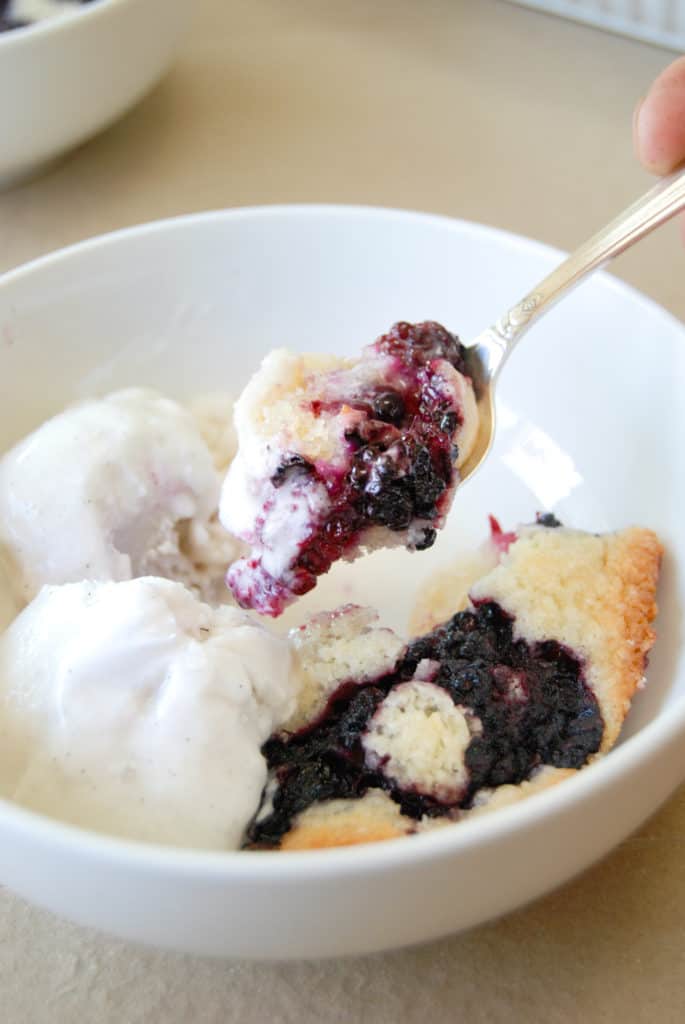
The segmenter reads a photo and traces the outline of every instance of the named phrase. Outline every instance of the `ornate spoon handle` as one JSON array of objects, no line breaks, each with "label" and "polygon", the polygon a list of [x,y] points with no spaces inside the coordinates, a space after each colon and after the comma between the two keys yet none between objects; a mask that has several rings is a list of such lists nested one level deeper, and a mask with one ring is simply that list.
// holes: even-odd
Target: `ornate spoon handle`
[{"label": "ornate spoon handle", "polygon": [[584,278],[667,220],[685,208],[685,168],[665,178],[582,245],[520,301],[501,317],[494,326],[488,329],[489,341],[498,343],[499,359],[491,358],[491,373],[495,372],[502,364],[524,332],[561,297]]}]

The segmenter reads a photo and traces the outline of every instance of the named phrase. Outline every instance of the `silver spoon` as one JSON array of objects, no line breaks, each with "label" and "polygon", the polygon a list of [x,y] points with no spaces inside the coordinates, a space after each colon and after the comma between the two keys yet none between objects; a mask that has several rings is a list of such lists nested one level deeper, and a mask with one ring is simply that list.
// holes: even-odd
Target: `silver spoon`
[{"label": "silver spoon", "polygon": [[474,448],[459,470],[462,482],[480,466],[491,448],[495,432],[494,387],[499,371],[523,334],[560,299],[593,272],[685,208],[685,168],[665,178],[582,245],[496,322],[466,345],[466,364],[476,392],[479,415],[479,429]]}]

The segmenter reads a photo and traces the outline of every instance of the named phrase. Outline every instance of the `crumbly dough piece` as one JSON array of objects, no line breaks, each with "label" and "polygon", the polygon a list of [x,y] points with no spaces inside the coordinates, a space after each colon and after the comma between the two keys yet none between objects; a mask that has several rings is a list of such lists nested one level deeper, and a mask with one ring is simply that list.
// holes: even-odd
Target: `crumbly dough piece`
[{"label": "crumbly dough piece", "polygon": [[284,731],[293,732],[316,720],[325,709],[328,699],[343,683],[353,680],[360,685],[391,670],[404,648],[404,641],[392,630],[379,626],[377,613],[370,609],[348,604],[333,612],[315,615],[305,624],[291,631],[290,638],[295,657],[299,681],[298,706],[292,717],[283,726]]}]

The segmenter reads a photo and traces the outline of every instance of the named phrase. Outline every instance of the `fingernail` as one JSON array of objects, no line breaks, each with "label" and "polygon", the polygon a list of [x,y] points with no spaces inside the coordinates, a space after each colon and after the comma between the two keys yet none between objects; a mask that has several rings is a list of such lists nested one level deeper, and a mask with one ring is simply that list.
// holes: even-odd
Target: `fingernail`
[{"label": "fingernail", "polygon": [[637,138],[639,117],[645,101],[645,97],[642,97],[638,102],[634,109],[632,122],[633,136],[637,143]]}]

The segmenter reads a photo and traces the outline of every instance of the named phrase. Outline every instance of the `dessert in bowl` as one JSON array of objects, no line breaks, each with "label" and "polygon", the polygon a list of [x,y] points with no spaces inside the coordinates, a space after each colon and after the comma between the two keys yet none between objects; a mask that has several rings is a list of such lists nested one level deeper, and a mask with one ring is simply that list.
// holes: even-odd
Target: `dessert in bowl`
[{"label": "dessert in bowl", "polygon": [[61,0],[9,0],[0,7],[0,92],[13,98],[3,114],[3,144],[0,153],[0,187],[11,185],[37,172],[44,164],[96,133],[125,112],[153,86],[169,66],[191,15],[191,5],[180,0]]},{"label": "dessert in bowl", "polygon": [[[588,864],[638,824],[681,779],[683,712],[680,702],[677,486],[669,469],[680,427],[670,371],[655,369],[654,387],[645,395],[643,336],[663,346],[665,366],[678,360],[683,328],[662,311],[606,276],[591,281],[532,335],[503,376],[498,443],[485,468],[461,492],[430,550],[382,550],[350,564],[336,564],[311,592],[292,604],[268,634],[278,663],[278,629],[301,625],[313,615],[350,603],[376,607],[379,627],[405,639],[442,572],[453,583],[466,553],[481,543],[487,514],[495,510],[506,524],[531,523],[537,512],[552,511],[571,528],[631,538],[631,523],[655,531],[666,548],[657,633],[645,690],[637,691],[619,746],[578,773],[572,755],[555,766],[572,777],[495,814],[474,813],[432,828],[386,830],[400,838],[341,849],[290,852],[184,849],[108,837],[106,821],[97,823],[98,833],[58,822],[60,807],[44,805],[39,815],[5,800],[0,815],[3,882],[72,918],[133,938],[197,952],[274,957],[362,952],[418,941],[468,926],[540,894]],[[13,382],[0,425],[4,451],[69,403],[127,388],[154,388],[183,402],[214,387],[237,396],[267,351],[280,345],[349,358],[400,317],[417,323],[434,317],[466,337],[554,262],[557,254],[524,240],[442,218],[361,209],[304,207],[235,211],[153,225],[88,243],[5,276],[0,291],[3,377]],[[365,744],[379,774],[403,782],[401,749],[386,744],[395,714],[423,715],[427,697],[441,709],[437,676],[416,673],[419,663],[453,656],[443,645],[414,656],[402,679],[382,682]],[[449,734],[463,744],[490,712],[464,696]],[[653,435],[652,391],[671,417],[672,431],[661,446]],[[263,738],[290,714],[286,692],[281,705],[258,720]],[[499,674],[516,698],[526,666],[509,660]],[[101,655],[95,630],[70,645],[86,661]],[[622,435],[629,459],[596,445],[597,424],[606,438]],[[505,580],[491,578],[490,590],[473,595],[507,604]],[[606,376],[620,351],[625,374],[611,391]],[[174,608],[180,622],[181,606],[167,589],[148,598]],[[384,816],[383,785],[371,787],[376,821]],[[596,751],[603,741],[589,710],[589,746]],[[465,611],[459,629],[486,635]],[[530,526],[534,536],[553,536],[558,526]],[[667,487],[674,499],[656,504],[649,496]],[[184,617],[188,632],[216,624]],[[84,283],[77,300],[67,285],[76,275]],[[493,622],[507,657],[506,624]],[[435,789],[422,797],[444,803],[444,791]],[[135,601],[121,611],[124,628]],[[425,619],[418,632],[428,633],[435,623]],[[632,449],[642,469],[638,486]],[[244,614],[227,607],[224,620]],[[547,662],[564,653],[545,649]],[[456,611],[458,594],[444,598]],[[140,583],[122,577],[119,588]],[[464,643],[454,630],[448,643]],[[37,598],[50,601],[51,587]]]}]

